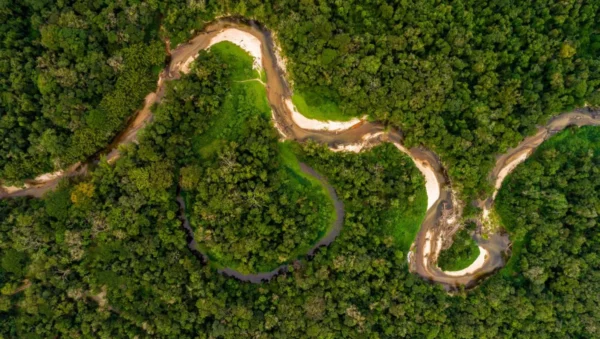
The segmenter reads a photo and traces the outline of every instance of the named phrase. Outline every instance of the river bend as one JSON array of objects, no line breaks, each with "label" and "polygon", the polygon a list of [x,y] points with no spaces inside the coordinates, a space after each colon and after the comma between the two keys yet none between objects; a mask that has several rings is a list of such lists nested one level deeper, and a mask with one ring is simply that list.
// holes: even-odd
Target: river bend
[{"label": "river bend", "polygon": [[[152,120],[151,106],[160,101],[165,94],[165,82],[179,79],[182,73],[189,72],[189,66],[200,51],[208,48],[218,40],[230,40],[249,52],[266,72],[266,91],[273,113],[273,122],[283,138],[300,142],[311,140],[328,145],[334,151],[345,151],[360,152],[382,142],[391,142],[400,150],[410,156],[427,180],[428,208],[419,232],[408,255],[409,269],[427,280],[441,284],[450,291],[462,285],[472,287],[483,278],[492,274],[505,264],[510,243],[507,235],[500,233],[488,234],[485,238],[479,233],[474,237],[480,248],[480,256],[469,268],[456,272],[444,272],[436,264],[440,252],[451,245],[453,233],[463,224],[462,211],[463,203],[457,199],[442,163],[436,154],[423,147],[407,149],[402,145],[403,136],[399,129],[387,129],[380,123],[356,120],[350,125],[337,123],[337,129],[318,128],[310,129],[293,118],[299,114],[291,103],[291,90],[286,79],[285,65],[270,31],[255,22],[236,18],[221,18],[207,25],[204,30],[186,43],[180,45],[171,51],[170,64],[160,73],[156,91],[147,95],[143,108],[130,119],[126,127],[102,153],[110,163],[119,157],[118,145],[136,141],[138,131]],[[491,196],[474,202],[484,212],[476,221],[481,231],[490,221],[489,216],[496,194],[504,179],[517,165],[525,160],[547,138],[570,125],[600,125],[600,114],[596,111],[585,108],[554,117],[545,126],[539,127],[535,135],[525,138],[519,145],[498,157],[489,179],[496,189]],[[46,174],[25,182],[24,187],[1,187],[0,199],[21,196],[41,197],[47,191],[53,189],[62,178],[83,174],[88,166],[84,164],[75,164],[67,170]],[[336,219],[330,230],[306,255],[312,256],[317,248],[328,245],[337,237],[343,225],[344,209],[333,188],[318,173],[302,163],[301,170],[323,182],[335,205]],[[226,268],[219,272],[248,282],[261,282],[287,270],[287,266],[283,265],[270,272],[245,274]],[[192,230],[186,217],[184,201],[178,193],[177,200],[180,206],[180,217],[188,235],[190,249],[199,256],[207,260],[197,249]],[[241,33],[247,40],[239,39]],[[97,161],[95,155],[91,161]]]}]

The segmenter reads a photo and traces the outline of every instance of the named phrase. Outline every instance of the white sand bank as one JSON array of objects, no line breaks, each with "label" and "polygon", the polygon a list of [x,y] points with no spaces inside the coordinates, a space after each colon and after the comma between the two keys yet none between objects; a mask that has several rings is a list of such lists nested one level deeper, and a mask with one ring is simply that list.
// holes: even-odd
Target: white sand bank
[{"label": "white sand bank", "polygon": [[495,189],[492,197],[495,198],[506,176],[512,172],[518,165],[526,160],[531,153],[530,151],[522,153],[517,157],[505,165],[499,172],[495,182]]},{"label": "white sand bank", "polygon": [[384,134],[384,132],[376,132],[378,133],[373,133],[367,134],[362,137],[362,141],[358,143],[345,145],[341,145],[335,148],[330,148],[332,151],[337,152],[351,152],[358,153],[364,149],[364,148],[369,146],[371,140],[380,136]]},{"label": "white sand bank", "polygon": [[296,108],[291,99],[287,98],[285,101],[286,106],[292,114],[292,119],[300,128],[308,130],[316,130],[339,131],[347,130],[360,123],[364,120],[364,116],[362,119],[354,118],[348,121],[340,122],[342,121],[323,121],[312,119],[307,118],[300,113]]},{"label": "white sand bank", "polygon": [[444,271],[444,275],[445,274],[449,276],[463,276],[468,274],[472,274],[483,267],[487,258],[488,254],[488,251],[480,246],[479,247],[480,253],[476,260],[469,266],[466,268],[462,270],[456,271]]},{"label": "white sand bank", "polygon": [[436,176],[434,170],[429,163],[421,161],[414,159],[408,150],[403,146],[397,143],[393,143],[397,148],[404,153],[410,156],[416,166],[421,172],[425,178],[426,184],[426,189],[428,200],[427,209],[431,208],[440,197],[440,186]]},{"label": "white sand bank", "polygon": [[[259,70],[262,68],[262,62],[261,43],[259,39],[247,32],[233,28],[223,30],[212,38],[208,44],[207,49],[220,42],[227,41],[237,45],[251,55],[254,59],[253,68]],[[189,73],[191,64],[197,57],[197,54],[191,56],[184,62],[180,66],[179,71],[185,74]]]},{"label": "white sand bank", "polygon": [[260,40],[251,34],[247,32],[237,29],[233,28],[229,28],[222,31],[212,38],[207,48],[211,47],[219,42],[228,41],[237,45],[243,49],[248,53],[254,58],[254,62],[253,67],[256,69],[262,69],[262,59],[261,44]]}]

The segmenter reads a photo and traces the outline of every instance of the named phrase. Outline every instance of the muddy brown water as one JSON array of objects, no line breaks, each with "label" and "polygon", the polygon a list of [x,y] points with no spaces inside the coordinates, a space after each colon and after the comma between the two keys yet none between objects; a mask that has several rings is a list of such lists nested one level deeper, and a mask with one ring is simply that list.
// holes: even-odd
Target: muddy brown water
[{"label": "muddy brown water", "polygon": [[[400,130],[388,129],[381,123],[363,122],[348,130],[335,132],[305,130],[295,124],[291,113],[285,105],[285,99],[291,97],[291,90],[286,80],[286,76],[277,63],[274,44],[271,32],[255,22],[238,18],[223,18],[208,24],[203,31],[189,41],[171,50],[170,63],[160,74],[156,91],[146,97],[144,106],[129,122],[127,126],[103,153],[111,163],[119,157],[118,145],[136,141],[138,131],[152,120],[151,106],[163,99],[166,82],[179,79],[181,66],[190,58],[209,46],[210,40],[224,29],[235,28],[253,35],[261,41],[262,65],[266,73],[266,92],[273,111],[274,126],[287,138],[301,142],[310,140],[327,145],[332,148],[360,143],[365,135],[386,132],[371,142],[371,146],[383,142],[402,142],[402,134]],[[442,247],[446,248],[451,237],[443,226],[443,216],[452,215],[459,219],[461,208],[452,197],[451,184],[441,161],[434,153],[422,146],[407,150],[408,155],[416,162],[421,161],[434,169],[440,188],[440,196],[427,212],[411,251],[410,270],[427,280],[439,283],[448,289],[463,285],[469,287],[504,266],[506,253],[510,243],[507,234],[492,234],[486,239],[476,237],[477,243],[489,252],[483,265],[472,273],[461,276],[450,276],[436,266],[437,256]],[[600,125],[600,114],[595,110],[585,108],[557,116],[538,129],[536,134],[526,138],[516,147],[497,157],[496,165],[489,175],[490,182],[495,183],[501,171],[524,152],[530,154],[547,138],[570,125]],[[340,232],[343,222],[343,206],[332,187],[321,176],[305,165],[301,169],[324,183],[336,207],[336,220],[329,233],[312,248],[307,255],[313,255],[317,247],[329,245]],[[60,177],[46,182],[27,183],[27,187],[15,191],[0,193],[0,198],[23,196],[39,197],[56,186]],[[287,270],[287,265],[283,265],[270,272],[245,275],[230,269],[224,269],[219,272],[245,281],[256,282],[267,280]],[[492,208],[494,196],[474,202],[481,207]],[[63,177],[78,175],[86,171],[80,166],[64,172]],[[192,233],[188,232],[191,250],[198,253]],[[183,225],[190,232],[189,223],[182,214]],[[183,207],[183,200],[178,196],[179,205]],[[430,253],[426,253],[427,242]]]}]

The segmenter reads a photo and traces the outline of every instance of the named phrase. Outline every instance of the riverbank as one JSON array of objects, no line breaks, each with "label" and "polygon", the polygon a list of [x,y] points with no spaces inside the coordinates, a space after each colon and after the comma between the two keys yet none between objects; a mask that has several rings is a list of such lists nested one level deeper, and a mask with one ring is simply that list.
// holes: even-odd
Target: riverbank
[{"label": "riverbank", "polygon": [[[237,33],[236,41],[250,49],[255,53],[260,46],[260,63],[265,73],[266,93],[275,125],[285,138],[302,142],[308,140],[326,144],[334,150],[360,151],[365,149],[364,142],[373,145],[379,142],[390,141],[402,146],[402,135],[399,131],[387,130],[382,124],[363,121],[359,123],[335,125],[335,130],[313,130],[314,125],[304,128],[295,121],[293,107],[286,102],[291,100],[290,90],[275,52],[276,48],[269,32],[254,22],[234,19],[216,21],[207,25],[204,32],[182,45],[171,51],[171,62],[159,77],[157,91],[149,94],[141,114],[136,118],[105,152],[112,162],[118,156],[118,146],[134,141],[139,129],[152,120],[151,106],[160,102],[164,94],[164,82],[179,79],[181,71],[189,71],[189,65],[198,52],[211,46],[212,39],[218,36],[225,37],[227,29],[234,29],[243,33]],[[420,147],[404,150],[413,160],[425,177],[428,200],[428,208],[425,218],[413,247],[413,253],[409,255],[411,270],[424,278],[443,284],[450,289],[460,285],[472,286],[484,276],[488,275],[504,265],[504,255],[510,243],[506,234],[491,234],[487,239],[477,238],[478,245],[487,252],[482,264],[471,271],[457,277],[436,267],[437,256],[447,240],[452,238],[447,230],[454,229],[462,214],[461,205],[455,201],[447,174],[439,158],[429,150]],[[559,115],[539,130],[537,134],[524,140],[518,146],[499,157],[490,176],[490,180],[498,189],[506,176],[537,147],[550,136],[569,125],[600,125],[600,118],[593,112],[583,110]],[[80,169],[70,169],[48,182],[38,183],[36,187],[4,193],[0,197],[8,197],[25,195],[40,196],[55,185],[61,177],[76,175]],[[495,194],[476,203],[484,210],[483,221],[493,206]],[[253,36],[242,41],[238,36]],[[366,135],[378,136],[365,140]]]}]

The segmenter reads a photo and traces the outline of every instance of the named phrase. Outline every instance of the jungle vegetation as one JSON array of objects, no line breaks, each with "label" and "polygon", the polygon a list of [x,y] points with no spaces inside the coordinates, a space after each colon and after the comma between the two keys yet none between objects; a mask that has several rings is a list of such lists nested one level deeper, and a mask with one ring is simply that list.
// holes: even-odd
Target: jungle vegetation
[{"label": "jungle vegetation", "polygon": [[205,18],[214,12],[236,14],[255,19],[274,31],[285,56],[289,59],[288,72],[301,96],[306,89],[325,88],[338,105],[340,111],[359,116],[365,115],[403,129],[408,146],[423,144],[434,150],[446,163],[456,188],[469,199],[491,188],[485,180],[496,155],[515,145],[551,116],[588,103],[600,107],[600,41],[598,13],[600,6],[596,1],[558,1],[524,2],[460,0],[456,1],[410,1],[396,2],[380,0],[312,1],[250,1],[223,0],[214,2],[193,1],[196,6],[182,8],[170,5],[163,23],[167,32],[181,41],[186,40],[191,30],[200,31],[203,23],[197,18]]},{"label": "jungle vegetation", "polygon": [[[220,275],[211,265],[203,265],[188,249],[176,202],[177,189],[196,177],[185,174],[189,165],[210,169],[226,144],[202,155],[203,137],[213,132],[236,88],[217,53],[204,53],[190,77],[169,85],[164,101],[154,109],[154,120],[112,165],[103,160],[85,176],[65,182],[43,199],[0,199],[0,336],[8,338],[91,337],[231,338],[236,337],[275,338],[497,338],[501,337],[600,338],[599,289],[600,140],[597,128],[570,129],[549,140],[508,178],[497,198],[497,211],[515,243],[509,265],[473,291],[452,294],[407,272],[406,249],[418,227],[395,228],[421,219],[425,203],[422,177],[407,157],[385,144],[361,154],[335,154],[316,144],[271,147],[270,132],[258,134],[271,154],[285,154],[286,148],[327,178],[347,207],[343,229],[337,240],[273,280],[260,284],[245,283]],[[588,103],[598,107],[599,4],[592,1],[491,2],[475,1],[282,1],[72,1],[8,0],[0,3],[0,178],[11,182],[78,161],[104,147],[155,86],[156,72],[166,60],[161,35],[175,46],[202,29],[203,23],[223,13],[255,17],[277,33],[297,89],[323,85],[335,93],[342,112],[365,112],[405,131],[409,145],[423,143],[439,153],[465,197],[487,190],[486,178],[494,155],[517,143],[540,122],[558,112]],[[244,132],[234,125],[210,137],[234,142]],[[246,117],[258,126],[264,126],[259,109]],[[264,166],[281,168],[285,161],[274,157]]]},{"label": "jungle vegetation", "polygon": [[[239,47],[225,41],[211,47],[210,53],[204,53],[195,61],[191,76],[185,76],[173,86],[192,89],[201,87],[201,75],[214,59],[213,67],[221,67],[225,70],[219,84],[231,90],[225,92],[222,105],[207,122],[208,130],[192,136],[197,152],[187,160],[186,166],[181,169],[181,182],[186,198],[191,224],[195,231],[195,238],[201,251],[206,253],[214,264],[235,269],[244,273],[269,271],[306,253],[314,243],[328,231],[335,219],[335,211],[325,189],[318,180],[302,172],[291,144],[278,144],[279,135],[271,123],[271,109],[266,100],[266,92],[263,84],[257,80],[259,72],[252,70],[252,58]],[[177,110],[184,114],[202,115],[202,97],[194,96],[190,107],[189,91],[180,91],[158,110]]]},{"label": "jungle vegetation", "polygon": [[0,179],[10,183],[67,167],[75,162],[84,160],[105,146],[122,127],[124,123],[141,105],[145,96],[154,89],[158,74],[165,60],[164,47],[158,36],[157,13],[147,4],[112,4],[80,2],[59,6],[52,1],[9,1],[0,2],[0,95]]},{"label": "jungle vegetation", "polygon": [[356,113],[341,112],[335,92],[326,87],[315,87],[302,90],[296,88],[292,97],[292,101],[299,112],[307,118],[328,121],[326,120],[345,121],[350,120]]},{"label": "jungle vegetation", "polygon": [[445,271],[456,271],[464,269],[473,263],[479,255],[480,251],[477,243],[473,240],[472,235],[476,228],[476,224],[472,222],[469,222],[454,235],[452,245],[447,249],[441,251],[438,260],[438,266]]},{"label": "jungle vegetation", "polygon": [[[597,337],[598,333],[597,297],[597,220],[599,193],[600,135],[597,128],[570,130],[553,139],[510,176],[498,196],[499,212],[513,239],[521,239],[520,251],[512,256],[513,265],[472,291],[450,296],[441,288],[407,272],[405,253],[383,226],[382,218],[397,196],[404,201],[412,194],[409,189],[389,189],[390,183],[372,186],[361,183],[390,180],[397,161],[383,162],[384,171],[375,169],[367,160],[379,152],[392,152],[394,148],[385,144],[362,154],[334,154],[315,144],[302,146],[313,166],[329,178],[348,208],[342,233],[336,241],[268,283],[258,284],[243,283],[220,275],[211,266],[204,266],[186,247],[175,200],[178,181],[174,174],[181,154],[175,152],[191,145],[190,139],[181,137],[176,127],[204,118],[204,114],[181,115],[174,109],[157,116],[139,145],[131,144],[113,166],[102,161],[89,178],[65,184],[43,199],[13,199],[0,201],[0,248],[1,262],[0,333],[5,337],[184,337],[209,336],[227,338],[237,336],[274,337],[439,337],[443,338],[552,337]],[[423,188],[414,168],[408,165],[406,178],[392,179],[396,182],[417,181],[416,189]],[[340,162],[354,168],[365,181],[344,174]],[[171,142],[161,142],[167,134]],[[171,125],[174,133],[164,131]]]}]

